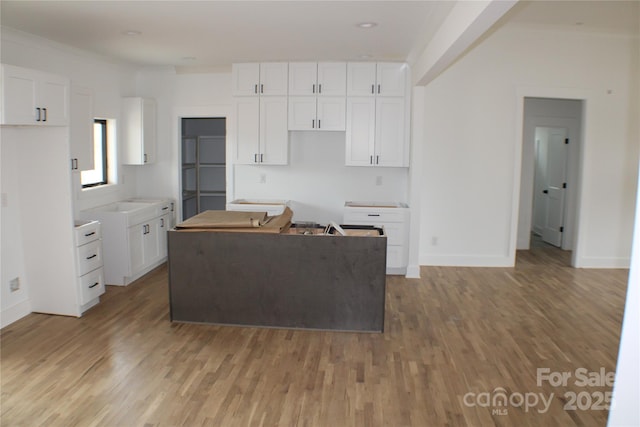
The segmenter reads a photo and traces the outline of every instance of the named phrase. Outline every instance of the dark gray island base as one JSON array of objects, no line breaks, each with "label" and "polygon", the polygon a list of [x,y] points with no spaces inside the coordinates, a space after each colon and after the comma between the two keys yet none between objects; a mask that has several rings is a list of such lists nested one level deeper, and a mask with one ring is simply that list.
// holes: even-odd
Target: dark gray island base
[{"label": "dark gray island base", "polygon": [[287,328],[382,332],[384,325],[385,291],[386,237],[378,237],[255,233],[169,230],[168,235],[170,312],[172,321]]}]

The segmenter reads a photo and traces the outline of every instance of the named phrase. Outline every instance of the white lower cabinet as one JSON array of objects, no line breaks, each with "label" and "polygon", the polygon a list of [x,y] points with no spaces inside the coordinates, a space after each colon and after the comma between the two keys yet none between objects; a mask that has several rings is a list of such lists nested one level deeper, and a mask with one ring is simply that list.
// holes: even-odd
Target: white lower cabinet
[{"label": "white lower cabinet", "polygon": [[139,199],[114,203],[80,212],[81,217],[88,219],[97,219],[102,223],[104,230],[104,275],[106,284],[113,285],[127,285],[166,261],[167,253],[167,232],[174,224],[174,202],[168,199],[162,200],[147,200]]},{"label": "white lower cabinet", "polygon": [[75,230],[75,239],[76,247],[75,251],[77,274],[77,280],[81,313],[99,302],[99,296],[105,292],[105,288],[103,268],[103,255],[100,223],[96,221],[77,223]]},{"label": "white lower cabinet", "polygon": [[350,225],[371,225],[383,228],[387,237],[387,274],[406,274],[406,270],[408,263],[409,233],[409,219],[410,211],[406,204],[391,202],[345,202],[343,222]]}]

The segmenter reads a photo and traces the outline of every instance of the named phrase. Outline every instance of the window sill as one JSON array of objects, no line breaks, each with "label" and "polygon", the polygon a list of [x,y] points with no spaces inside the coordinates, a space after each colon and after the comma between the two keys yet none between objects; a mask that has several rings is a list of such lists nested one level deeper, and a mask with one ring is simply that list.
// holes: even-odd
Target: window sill
[{"label": "window sill", "polygon": [[106,195],[114,193],[118,190],[118,184],[112,183],[93,187],[82,188],[78,195],[78,199],[84,199],[93,198],[99,196]]}]

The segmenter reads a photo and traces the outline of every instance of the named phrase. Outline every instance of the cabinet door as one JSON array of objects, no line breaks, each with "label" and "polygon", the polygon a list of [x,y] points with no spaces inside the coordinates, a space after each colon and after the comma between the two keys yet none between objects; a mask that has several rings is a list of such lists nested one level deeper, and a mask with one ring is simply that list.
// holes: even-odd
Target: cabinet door
[{"label": "cabinet door", "polygon": [[167,247],[167,232],[170,227],[171,229],[171,214],[165,214],[159,219],[158,238],[158,251],[157,253],[159,258],[163,258],[167,256],[168,252]]},{"label": "cabinet door", "polygon": [[235,131],[235,163],[240,164],[253,164],[258,162],[260,129],[260,100],[256,97],[236,97],[234,101],[235,122],[233,126]]},{"label": "cabinet door", "polygon": [[69,122],[69,87],[68,80],[58,76],[42,73],[39,89],[39,93],[38,106],[42,108],[42,124],[52,126],[66,126]]},{"label": "cabinet door", "polygon": [[316,128],[320,130],[335,131],[345,131],[345,106],[346,104],[345,97],[341,97],[317,97],[317,123]]},{"label": "cabinet door", "polygon": [[374,96],[375,94],[374,89],[376,81],[376,63],[365,63],[351,62],[347,64],[347,96]]},{"label": "cabinet door", "polygon": [[77,87],[73,87],[71,91],[70,108],[70,142],[71,158],[76,160],[78,171],[94,169],[94,150],[93,131],[94,127],[93,106],[93,94],[90,89]]},{"label": "cabinet door", "polygon": [[130,260],[130,267],[128,276],[132,276],[144,268],[145,264],[145,240],[147,225],[145,224],[140,224],[129,227],[128,232],[128,237]]},{"label": "cabinet door", "polygon": [[281,63],[278,62],[274,63],[260,63],[260,86],[259,91],[261,96],[274,96],[287,95],[288,83],[288,63],[283,62]]},{"label": "cabinet door", "polygon": [[312,130],[317,128],[316,113],[316,96],[295,96],[288,98],[288,129],[293,131],[302,130]]},{"label": "cabinet door", "polygon": [[304,62],[302,63],[289,63],[289,90],[288,95],[293,96],[315,95],[317,92],[317,63],[313,62]]},{"label": "cabinet door", "polygon": [[156,152],[156,105],[154,100],[135,97],[122,99],[122,110],[124,145],[123,164],[142,165],[155,162]]},{"label": "cabinet door", "polygon": [[232,64],[232,94],[235,96],[258,96],[258,92],[260,76],[260,68],[258,63],[241,63],[241,64]]},{"label": "cabinet door", "polygon": [[36,96],[38,83],[38,74],[35,70],[31,70],[7,65],[2,65],[2,111],[1,124],[14,125],[33,125],[38,123],[36,120],[36,108],[38,108]]},{"label": "cabinet door", "polygon": [[376,78],[377,82],[376,93],[380,96],[396,96],[400,97],[405,95],[407,67],[405,63],[378,63],[377,66]]},{"label": "cabinet door", "polygon": [[324,63],[318,63],[317,80],[318,85],[317,92],[318,96],[346,96],[346,80],[347,76],[346,63],[342,62],[326,62]]},{"label": "cabinet door", "polygon": [[373,159],[375,136],[375,99],[368,97],[356,97],[347,99],[346,126],[346,165],[351,166],[368,166],[372,165]]},{"label": "cabinet door", "polygon": [[288,161],[288,130],[287,119],[288,115],[287,104],[287,96],[281,97],[261,97],[260,102],[260,162],[264,164],[279,165],[285,165]]},{"label": "cabinet door", "polygon": [[405,158],[405,127],[404,108],[405,102],[404,98],[396,98],[378,97],[376,100],[376,123],[375,164],[378,166],[383,166],[402,167],[407,166]]},{"label": "cabinet door", "polygon": [[147,229],[143,239],[144,241],[144,266],[147,267],[159,261],[161,257],[160,247],[161,243],[163,227],[164,219],[162,217],[158,218],[155,218],[147,223]]},{"label": "cabinet door", "polygon": [[156,123],[156,119],[157,109],[155,101],[151,99],[143,99],[142,104],[142,143],[143,163],[148,164],[155,163],[156,159],[156,142],[157,138]]}]

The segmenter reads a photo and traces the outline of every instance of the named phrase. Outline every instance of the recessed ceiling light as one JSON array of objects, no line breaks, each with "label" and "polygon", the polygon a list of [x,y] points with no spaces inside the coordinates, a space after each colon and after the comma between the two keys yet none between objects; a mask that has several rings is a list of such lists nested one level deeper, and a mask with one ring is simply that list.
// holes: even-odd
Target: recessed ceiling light
[{"label": "recessed ceiling light", "polygon": [[372,55],[367,54],[363,54],[358,56],[358,59],[371,59],[372,57]]},{"label": "recessed ceiling light", "polygon": [[185,61],[195,61],[197,58],[193,56],[187,56],[180,58]]},{"label": "recessed ceiling light", "polygon": [[141,35],[141,32],[136,30],[126,30],[128,31],[124,31],[123,34],[129,36],[136,36]]},{"label": "recessed ceiling light", "polygon": [[362,22],[357,24],[357,27],[365,29],[367,29],[375,27],[378,25],[376,22]]},{"label": "recessed ceiling light", "polygon": [[577,26],[581,26],[585,24],[584,23],[579,21],[580,22],[575,22],[576,27]]}]

